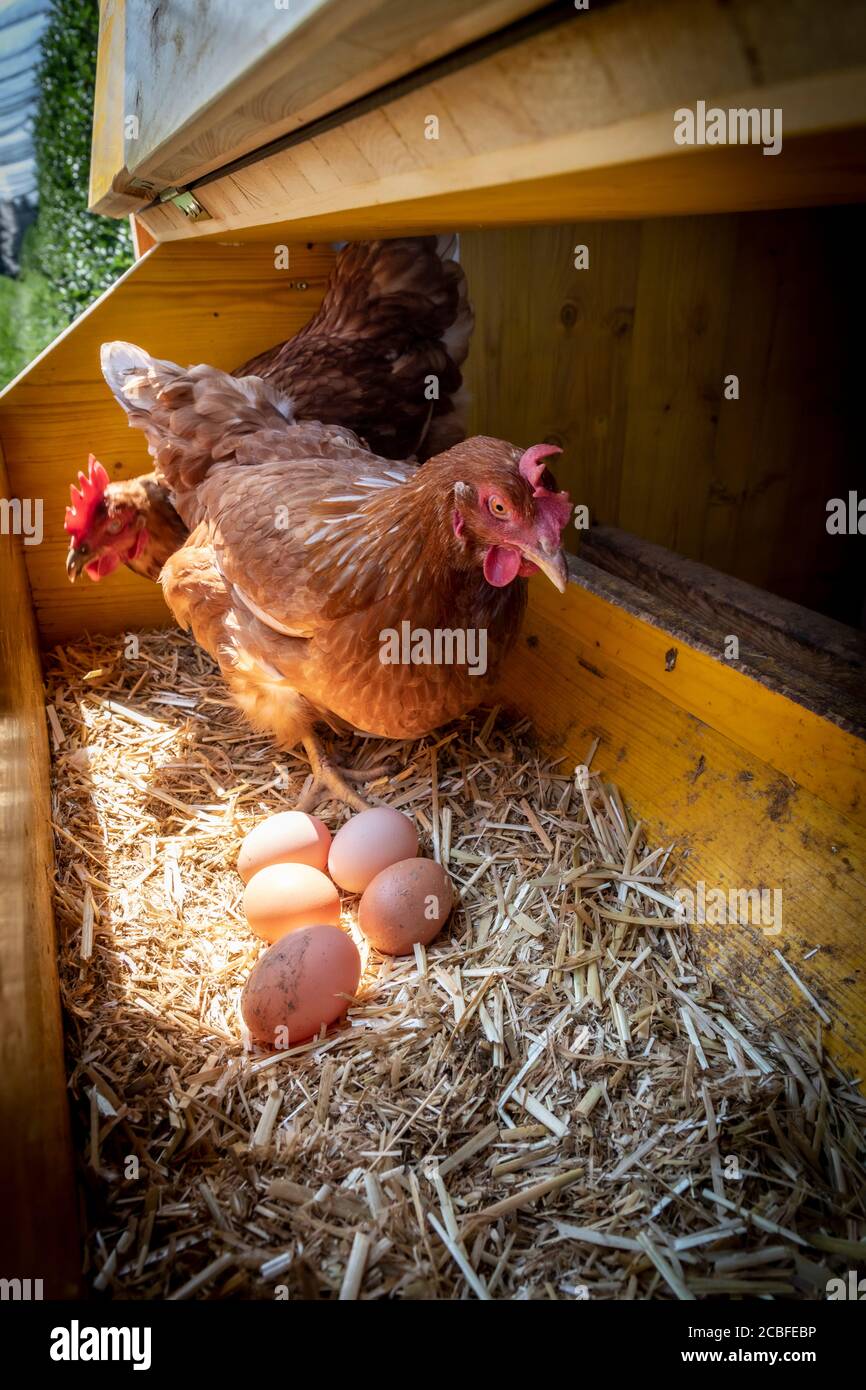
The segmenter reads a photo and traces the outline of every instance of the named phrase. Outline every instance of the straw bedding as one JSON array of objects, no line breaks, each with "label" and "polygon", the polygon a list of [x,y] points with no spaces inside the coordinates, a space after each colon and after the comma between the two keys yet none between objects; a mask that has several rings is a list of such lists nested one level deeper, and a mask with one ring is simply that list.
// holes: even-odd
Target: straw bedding
[{"label": "straw bedding", "polygon": [[[461,903],[441,938],[412,957],[394,960],[366,951],[348,899],[343,922],[361,947],[365,974],[346,1024],[323,1039],[271,1055],[246,1046],[237,1003],[261,946],[245,926],[235,862],[242,836],[260,817],[295,804],[307,784],[307,764],[247,730],[206,657],[185,635],[160,632],[87,642],[56,652],[48,677],[57,849],[56,889],[69,1072],[85,1205],[87,1275],[95,1290],[123,1298],[693,1298],[746,1295],[823,1298],[827,1279],[864,1257],[863,1099],[823,1053],[820,1018],[792,993],[791,1013],[768,1021],[756,1000],[728,997],[702,966],[697,935],[674,921],[670,848],[648,847],[612,785],[541,758],[527,723],[492,710],[412,744],[359,738],[339,748],[340,760],[362,769],[390,760],[394,773],[367,786],[367,793],[416,817],[424,848],[450,870]],[[333,831],[348,813],[332,802],[321,809]]]}]

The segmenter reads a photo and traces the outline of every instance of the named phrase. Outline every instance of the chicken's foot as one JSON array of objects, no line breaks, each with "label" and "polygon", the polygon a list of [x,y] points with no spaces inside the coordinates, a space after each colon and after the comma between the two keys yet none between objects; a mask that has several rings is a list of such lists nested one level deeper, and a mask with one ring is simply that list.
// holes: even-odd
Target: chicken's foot
[{"label": "chicken's foot", "polygon": [[371,768],[353,769],[342,767],[338,769],[342,776],[349,782],[373,782],[383,776],[390,776],[394,769],[387,764],[383,763]]},{"label": "chicken's foot", "polygon": [[331,763],[314,734],[310,733],[302,739],[303,746],[307,754],[314,782],[312,788],[301,800],[311,799],[311,793],[320,788],[327,791],[336,799],[342,801],[357,810],[366,810],[370,807],[349,784],[349,774]]}]

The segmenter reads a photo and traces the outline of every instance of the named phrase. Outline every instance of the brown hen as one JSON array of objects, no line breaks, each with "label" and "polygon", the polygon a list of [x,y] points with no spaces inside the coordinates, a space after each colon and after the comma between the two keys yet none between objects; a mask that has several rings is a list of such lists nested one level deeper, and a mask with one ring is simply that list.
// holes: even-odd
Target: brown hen
[{"label": "brown hen", "polygon": [[[232,375],[261,377],[291,399],[294,418],[343,424],[363,437],[375,453],[423,459],[464,437],[460,411],[461,367],[468,350],[473,323],[465,276],[455,258],[457,239],[428,237],[360,242],[340,250],[318,311],[296,336],[241,365]],[[111,483],[101,464],[91,457],[87,476],[80,474],[65,519],[70,540],[66,571],[73,582],[82,571],[97,581],[122,564],[155,580],[165,561],[186,538],[186,530],[176,511],[170,489],[152,475]]]},{"label": "brown hen", "polygon": [[[171,489],[192,535],[164,567],[161,578],[171,610],[217,661],[234,697],[254,727],[270,732],[284,748],[303,742],[318,780],[351,804],[363,804],[334,769],[324,765],[312,730],[318,720],[388,738],[417,737],[479,703],[520,627],[528,575],[540,569],[563,591],[567,572],[560,534],[572,510],[567,496],[548,488],[543,457],[559,450],[541,444],[525,452],[504,441],[478,437],[455,445],[418,468],[373,455],[349,429],[293,420],[290,404],[257,377],[237,380],[204,365],[185,371],[127,344],[113,343],[102,349],[106,379],[134,425],[145,430],[159,475]],[[424,642],[411,643],[394,665],[392,633],[426,634],[431,658],[437,633],[458,634],[457,664],[425,659]],[[459,634],[485,656],[484,663],[460,662]]]}]

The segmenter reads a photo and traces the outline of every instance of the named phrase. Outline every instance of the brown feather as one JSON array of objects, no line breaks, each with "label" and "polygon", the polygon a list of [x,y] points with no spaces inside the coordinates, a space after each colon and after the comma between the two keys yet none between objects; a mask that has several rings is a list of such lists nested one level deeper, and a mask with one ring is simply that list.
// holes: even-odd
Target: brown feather
[{"label": "brown feather", "polygon": [[[520,452],[502,441],[474,439],[416,469],[379,458],[345,440],[329,457],[325,428],[307,424],[276,433],[240,437],[234,454],[229,439],[221,441],[225,456],[196,488],[196,509],[203,519],[195,534],[195,571],[185,557],[193,542],[170,561],[163,576],[168,603],[218,661],[234,694],[254,723],[274,729],[282,742],[297,739],[298,722],[324,712],[366,732],[412,738],[478,704],[518,630],[525,602],[524,580],[496,589],[485,581],[476,557],[467,555],[451,524],[456,482],[497,481],[503,491],[527,489],[516,470]],[[489,665],[486,680],[470,674],[468,666],[383,665],[381,634],[408,621],[412,629],[485,630]],[[182,446],[176,442],[171,464],[183,475]],[[249,469],[244,460],[253,448],[259,451],[259,465]]]},{"label": "brown feather", "polygon": [[[461,409],[462,364],[465,359],[474,322],[465,275],[453,256],[453,240],[424,237],[353,243],[340,251],[318,313],[291,340],[248,361],[234,374],[262,376],[292,401],[295,417],[345,425],[366,440],[374,452],[399,459],[415,455],[422,460],[464,437]],[[431,401],[426,383],[435,376],[439,396]]]},{"label": "brown feather", "polygon": [[[501,440],[478,438],[461,443],[419,467],[375,456],[348,430],[312,422],[286,422],[267,384],[252,377],[239,380],[202,365],[185,372],[173,364],[156,361],[129,344],[110,348],[109,377],[133,424],[145,430],[160,473],[175,495],[179,512],[195,529],[187,544],[167,562],[162,575],[167,600],[178,618],[215,657],[238,703],[256,727],[269,729],[286,745],[295,744],[320,716],[386,737],[417,737],[479,703],[518,631],[527,595],[522,578],[495,588],[484,576],[479,548],[491,545],[483,524],[477,536],[454,523],[456,497],[479,496],[485,486],[508,500],[517,525],[536,521],[535,489],[520,472],[521,451]],[[413,629],[485,633],[487,645],[486,677],[471,674],[470,664],[384,664],[383,633],[400,630],[405,622]]]},{"label": "brown feather", "polygon": [[[244,385],[244,430],[283,429],[286,416],[344,427],[368,440],[374,451],[401,458],[414,454],[422,460],[463,439],[461,366],[466,356],[474,321],[464,273],[453,257],[454,239],[426,237],[350,244],[339,253],[318,312],[297,335],[244,363],[232,375],[265,380],[267,387],[254,380]],[[158,472],[108,486],[104,497],[110,511],[113,502],[136,506],[149,539],[138,557],[124,561],[136,572],[155,580],[168,557],[182,544],[188,533],[164,476],[171,471],[171,447],[157,443]],[[220,434],[240,435],[239,418],[220,401],[180,390],[174,394],[165,381],[164,403],[174,410],[170,431],[200,445],[197,456],[189,448],[184,455],[183,489],[188,495],[180,509],[190,527],[199,520],[193,490],[219,451]],[[438,399],[428,400],[429,378],[437,378]]]},{"label": "brown feather", "polygon": [[168,491],[152,473],[131,479],[112,482],[106,490],[105,497],[108,513],[118,508],[133,508],[140,514],[147,531],[147,539],[144,547],[135,558],[126,562],[132,571],[151,580],[156,580],[167,558],[183,545],[189,532],[172,504]]}]

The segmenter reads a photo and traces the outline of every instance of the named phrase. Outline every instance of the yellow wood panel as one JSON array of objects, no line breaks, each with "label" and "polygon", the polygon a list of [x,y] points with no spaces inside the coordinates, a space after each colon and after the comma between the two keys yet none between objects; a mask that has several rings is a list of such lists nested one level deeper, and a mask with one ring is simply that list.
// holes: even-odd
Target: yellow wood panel
[{"label": "yellow wood panel", "polygon": [[124,119],[125,115],[124,81],[126,16],[124,0],[100,0],[100,23],[94,98],[94,114],[92,134],[88,200],[90,206],[98,206],[107,214],[118,217],[126,215],[151,199],[141,191],[134,194],[129,191],[130,180],[125,163]]},{"label": "yellow wood panel", "polygon": [[136,342],[154,354],[189,364],[203,360],[228,370],[296,332],[318,306],[335,254],[329,246],[291,246],[289,270],[275,269],[274,245],[207,245],[180,244],[152,249],[0,395],[0,439],[5,449],[14,494],[44,499],[44,542],[24,548],[38,623],[43,640],[54,643],[85,630],[119,631],[169,620],[159,587],[122,569],[100,585],[85,581],[70,586],[63,567],[67,540],[62,524],[70,485],[92,450],[115,478],[149,470],[150,461],[141,432],[130,429],[99,372],[99,349],[103,341],[120,338]]},{"label": "yellow wood panel", "polygon": [[[76,1225],[76,1204],[66,1091],[51,883],[53,857],[44,697],[31,604],[17,537],[0,534],[0,590],[3,596],[0,630],[0,725],[2,729],[3,789],[0,799],[0,1125],[0,1190],[3,1194],[4,1218],[0,1224],[0,1269],[4,1278],[42,1279],[45,1299],[74,1298],[79,1290],[80,1261]],[[0,455],[0,496],[10,496]]]},{"label": "yellow wood panel", "polygon": [[566,668],[583,660],[605,671],[612,665],[699,721],[723,734],[817,796],[854,823],[866,827],[866,743],[736,669],[736,663],[714,658],[622,608],[614,608],[606,599],[579,586],[569,589],[570,603],[564,606],[552,588],[549,594],[535,585],[534,605],[538,620],[556,626],[564,644]]},{"label": "yellow wood panel", "polygon": [[[821,779],[820,763],[842,747],[838,729],[792,706],[787,725],[800,728],[799,771],[791,763],[797,746],[784,747],[767,714],[772,703],[780,710],[784,701],[723,666],[712,690],[701,690],[707,659],[680,644],[676,668],[680,682],[654,677],[644,658],[671,645],[671,639],[573,583],[564,600],[533,582],[527,624],[503,685],[506,697],[532,718],[542,735],[574,765],[584,761],[595,738],[601,740],[592,767],[618,783],[633,813],[644,820],[652,844],[676,842],[674,881],[693,887],[699,882],[724,889],[782,889],[783,931],[772,936],[750,926],[701,927],[702,943],[711,954],[714,972],[731,987],[742,986],[770,1018],[796,1007],[811,1027],[817,1020],[771,953],[778,948],[834,1019],[826,1042],[840,1061],[862,1077],[866,1063],[866,1001],[862,987],[866,917],[866,841],[861,808],[859,821],[847,816],[808,785],[834,795],[839,783]],[[683,687],[691,688],[692,712],[683,699]]]}]

